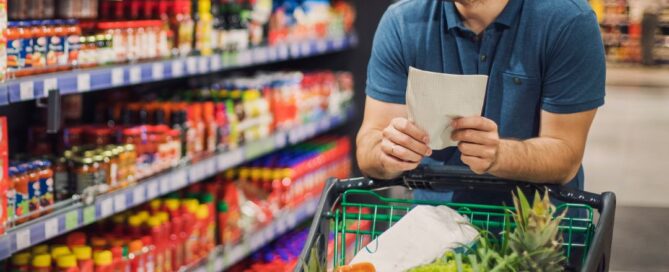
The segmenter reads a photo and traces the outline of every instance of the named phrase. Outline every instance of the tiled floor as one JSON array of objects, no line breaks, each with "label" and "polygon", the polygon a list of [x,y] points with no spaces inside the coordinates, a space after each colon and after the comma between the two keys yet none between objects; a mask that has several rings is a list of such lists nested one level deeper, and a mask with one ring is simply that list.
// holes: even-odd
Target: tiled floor
[{"label": "tiled floor", "polygon": [[[593,192],[612,191],[616,193],[618,202],[614,232],[611,267],[614,271],[669,271],[669,207],[669,85],[663,87],[662,82],[669,80],[669,69],[662,72],[654,71],[654,75],[663,75],[661,79],[652,80],[658,84],[646,87],[616,86],[608,86],[606,105],[600,109],[592,128],[584,161],[586,176],[586,189]],[[644,74],[638,72],[629,74],[617,72],[616,84],[628,85],[623,77],[635,78],[634,74]]]}]

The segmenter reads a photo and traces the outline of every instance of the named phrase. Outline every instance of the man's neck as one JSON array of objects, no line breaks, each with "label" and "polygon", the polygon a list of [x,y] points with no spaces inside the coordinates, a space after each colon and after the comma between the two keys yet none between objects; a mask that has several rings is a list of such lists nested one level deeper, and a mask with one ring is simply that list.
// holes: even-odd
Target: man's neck
[{"label": "man's neck", "polygon": [[456,0],[455,3],[456,8],[460,15],[465,26],[478,35],[484,31],[497,17],[504,9],[510,0]]}]

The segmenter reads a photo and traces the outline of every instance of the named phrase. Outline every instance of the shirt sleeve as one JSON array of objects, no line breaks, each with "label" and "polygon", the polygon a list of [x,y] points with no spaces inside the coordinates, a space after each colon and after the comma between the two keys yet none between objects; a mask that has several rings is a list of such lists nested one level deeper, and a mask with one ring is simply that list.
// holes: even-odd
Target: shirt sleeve
[{"label": "shirt sleeve", "polygon": [[594,13],[590,11],[575,17],[565,26],[561,29],[560,33],[554,41],[546,59],[546,66],[543,84],[542,109],[554,113],[576,113],[594,109],[604,104],[606,71],[605,52],[598,24]]},{"label": "shirt sleeve", "polygon": [[405,104],[405,97],[408,69],[402,51],[402,46],[400,38],[400,30],[395,11],[392,7],[386,11],[381,20],[375,33],[371,55],[368,65],[366,88],[366,95],[377,100],[390,103],[401,104]]}]

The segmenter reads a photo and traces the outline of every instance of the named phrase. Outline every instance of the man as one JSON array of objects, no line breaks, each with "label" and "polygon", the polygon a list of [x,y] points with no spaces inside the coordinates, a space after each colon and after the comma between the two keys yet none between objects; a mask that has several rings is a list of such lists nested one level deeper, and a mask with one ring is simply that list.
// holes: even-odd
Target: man
[{"label": "man", "polygon": [[[583,171],[581,164],[588,132],[598,107],[604,104],[605,66],[604,50],[596,17],[586,0],[405,0],[391,6],[382,18],[375,35],[371,58],[369,62],[364,119],[357,138],[357,157],[361,171],[371,177],[383,179],[394,178],[426,161],[437,161],[450,165],[465,165],[478,174],[488,173],[502,178],[522,180],[545,184],[561,184],[583,189]],[[428,148],[429,140],[425,131],[408,120],[404,97],[409,66],[424,70],[454,74],[489,74],[488,86],[482,116],[466,116],[452,122],[452,138],[459,142],[458,146],[439,151]]]}]

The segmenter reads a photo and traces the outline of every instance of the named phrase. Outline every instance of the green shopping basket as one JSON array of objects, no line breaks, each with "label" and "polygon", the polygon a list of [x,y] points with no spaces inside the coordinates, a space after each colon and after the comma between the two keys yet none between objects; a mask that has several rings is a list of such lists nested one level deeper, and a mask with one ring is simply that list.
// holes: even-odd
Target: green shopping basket
[{"label": "green shopping basket", "polygon": [[[547,186],[499,179],[488,175],[476,175],[466,169],[451,167],[422,167],[406,174],[400,179],[388,181],[377,181],[364,178],[341,180],[333,179],[328,181],[321,196],[305,247],[296,266],[295,271],[306,271],[308,261],[316,260],[320,269],[345,265],[347,260],[360,250],[366,249],[372,252],[381,244],[369,243],[400,219],[416,205],[447,205],[468,218],[478,228],[493,233],[498,233],[506,227],[504,222],[511,222],[508,210],[514,210],[512,206],[475,203],[446,203],[435,201],[389,198],[378,194],[375,190],[396,186],[401,186],[413,189],[424,189],[438,191],[470,191],[474,192],[493,191],[499,194],[509,194],[518,187],[529,196],[533,196],[535,191],[548,191],[552,200],[557,201],[557,211],[568,210],[567,214],[561,223],[560,229],[563,236],[563,248],[568,260],[565,265],[566,271],[608,271],[615,210],[615,194],[608,192],[599,195],[557,186]],[[328,256],[332,261],[327,264]]]}]

